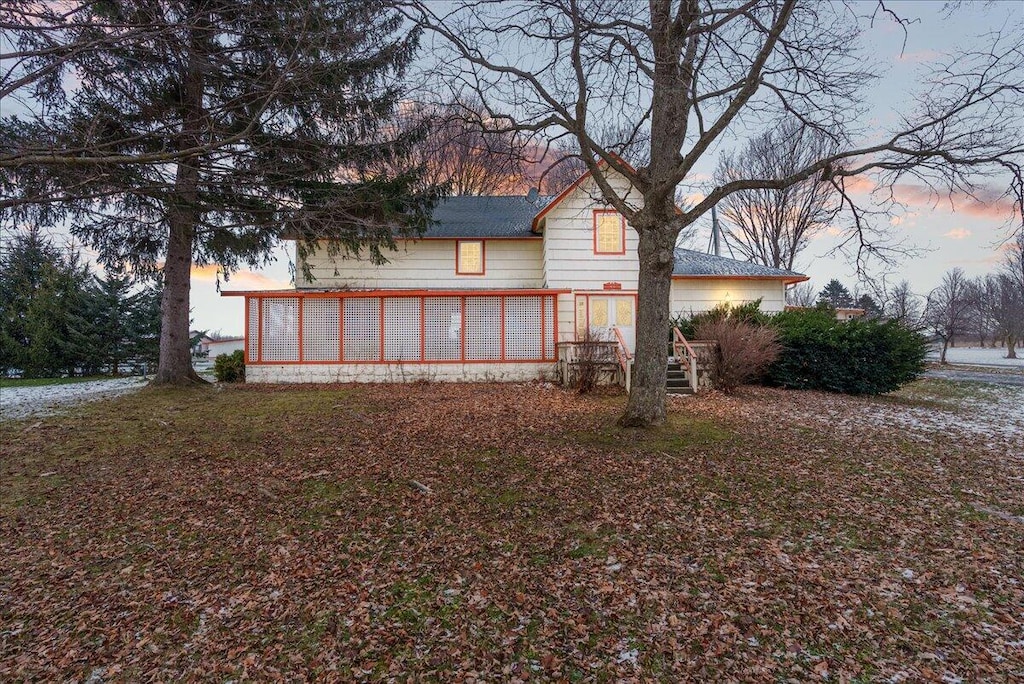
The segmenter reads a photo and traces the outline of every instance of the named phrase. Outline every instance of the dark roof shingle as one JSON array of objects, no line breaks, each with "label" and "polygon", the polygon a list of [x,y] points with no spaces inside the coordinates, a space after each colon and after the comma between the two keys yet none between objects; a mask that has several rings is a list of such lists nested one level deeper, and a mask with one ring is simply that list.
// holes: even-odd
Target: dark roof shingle
[{"label": "dark roof shingle", "polygon": [[673,272],[673,276],[704,277],[730,277],[779,278],[799,280],[805,279],[803,275],[790,270],[773,268],[759,264],[718,256],[681,248],[676,248],[675,253],[675,264]]},{"label": "dark roof shingle", "polygon": [[530,230],[532,219],[552,198],[542,196],[531,202],[524,196],[459,196],[442,199],[433,212],[433,220],[422,237],[429,238],[502,238],[539,237]]}]

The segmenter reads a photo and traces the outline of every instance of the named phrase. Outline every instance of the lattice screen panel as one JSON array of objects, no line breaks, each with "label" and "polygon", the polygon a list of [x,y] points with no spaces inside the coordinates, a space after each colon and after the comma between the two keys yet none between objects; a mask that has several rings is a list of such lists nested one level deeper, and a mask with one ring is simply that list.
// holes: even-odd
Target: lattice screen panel
[{"label": "lattice screen panel", "polygon": [[299,297],[262,299],[263,306],[262,337],[262,358],[263,362],[288,361],[299,361],[298,330]]},{"label": "lattice screen panel", "polygon": [[535,360],[541,358],[541,299],[537,297],[529,297],[511,296],[505,298],[505,358],[512,360]]},{"label": "lattice screen panel", "polygon": [[339,315],[340,303],[339,299],[313,298],[303,299],[302,340],[304,361],[338,361],[340,352],[340,326]]},{"label": "lattice screen panel", "polygon": [[425,361],[456,361],[461,359],[461,300],[457,297],[429,297],[424,300],[424,343]]},{"label": "lattice screen panel", "polygon": [[344,305],[343,333],[344,337],[343,360],[347,362],[352,361],[378,361],[380,357],[380,298],[345,298]]},{"label": "lattice screen panel", "polygon": [[421,316],[420,305],[421,299],[417,297],[389,297],[384,299],[384,360],[389,361],[419,361],[421,356],[420,339],[420,320]]},{"label": "lattice screen panel", "polygon": [[259,314],[260,300],[257,298],[251,298],[247,300],[248,309],[247,314],[248,318],[247,335],[247,362],[252,363],[258,362],[259,358],[259,342],[260,338],[259,323]]},{"label": "lattice screen panel", "polygon": [[465,359],[470,360],[501,360],[501,297],[466,297],[465,302],[466,311],[465,316]]},{"label": "lattice screen panel", "polygon": [[545,296],[544,313],[544,359],[553,359],[557,357],[556,345],[555,342],[558,338],[558,332],[555,328],[555,308],[557,305],[557,298]]}]

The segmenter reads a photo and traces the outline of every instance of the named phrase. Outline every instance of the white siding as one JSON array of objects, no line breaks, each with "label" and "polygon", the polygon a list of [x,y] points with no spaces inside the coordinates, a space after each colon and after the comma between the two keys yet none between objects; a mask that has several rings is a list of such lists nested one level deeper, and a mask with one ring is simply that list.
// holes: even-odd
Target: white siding
[{"label": "white siding", "polygon": [[[545,216],[544,233],[544,273],[545,287],[555,289],[602,290],[606,282],[619,282],[624,290],[636,290],[638,281],[638,234],[627,224],[625,232],[625,255],[600,255],[594,253],[593,210],[612,208],[602,202],[596,183],[590,177]],[[574,340],[575,305],[573,294],[558,297],[559,340]],[[642,206],[642,198],[634,191],[628,195],[630,186],[623,176],[609,175],[609,181],[621,196],[626,195],[631,205]]]},{"label": "white siding", "polygon": [[768,312],[783,311],[785,304],[785,284],[780,280],[696,278],[692,279],[673,279],[670,294],[670,311],[672,315],[696,313],[709,310],[722,303],[741,304],[761,298],[761,310]]},{"label": "white siding", "polygon": [[485,275],[461,276],[455,273],[456,240],[441,239],[399,241],[398,251],[386,253],[388,263],[377,266],[366,260],[328,256],[326,247],[322,247],[308,259],[315,279],[311,282],[305,279],[301,268],[297,269],[297,288],[328,288],[351,287],[373,289],[479,289],[540,288],[544,282],[541,268],[542,239],[485,239]]},{"label": "white siding", "polygon": [[[544,235],[544,278],[548,288],[566,288],[586,290],[601,290],[605,282],[619,282],[625,290],[635,290],[637,286],[638,264],[637,254],[638,234],[627,224],[625,233],[626,246],[624,255],[600,255],[594,253],[593,210],[611,208],[601,202],[595,182],[589,178],[545,216]],[[622,176],[609,176],[610,183],[622,194],[626,194],[629,184]],[[629,198],[631,204],[639,205],[641,198],[634,192]]]},{"label": "white siding", "polygon": [[211,342],[208,346],[208,358],[213,359],[222,354],[230,354],[237,350],[244,350],[245,342],[243,338],[228,340]]}]

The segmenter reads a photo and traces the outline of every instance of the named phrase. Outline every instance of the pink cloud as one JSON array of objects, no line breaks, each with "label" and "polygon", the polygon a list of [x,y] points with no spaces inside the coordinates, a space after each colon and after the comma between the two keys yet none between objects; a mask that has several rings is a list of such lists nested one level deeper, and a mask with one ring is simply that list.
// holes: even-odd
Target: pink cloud
[{"label": "pink cloud", "polygon": [[[222,285],[227,285],[227,289],[239,290],[262,289],[260,290],[289,289],[293,285],[289,282],[272,278],[262,274],[247,270],[240,270],[230,275],[227,280],[221,273],[220,278]],[[215,265],[200,266],[193,263],[191,274],[193,281],[212,283],[216,281],[219,267]]]},{"label": "pink cloud", "polygon": [[941,208],[944,204],[954,213],[960,212],[979,218],[1006,220],[1010,218],[1015,208],[1012,200],[989,188],[981,188],[972,195],[958,191],[946,194],[939,194],[924,186],[905,184],[899,184],[893,187],[894,197],[900,202],[908,206],[926,206],[932,208]]},{"label": "pink cloud", "polygon": [[[955,191],[951,193],[937,192],[923,185],[909,184],[897,184],[891,187],[892,197],[899,203],[909,208],[926,208],[930,210],[945,210],[955,213],[963,213],[973,217],[1003,221],[1009,220],[1015,213],[1016,208],[1012,199],[992,188],[980,188],[971,194],[961,191]],[[866,175],[843,179],[847,192],[866,194],[877,192],[886,195],[890,190],[887,186],[879,186],[876,181]]]},{"label": "pink cloud", "polygon": [[944,238],[945,237],[955,240],[961,240],[966,238],[972,235],[972,231],[968,229],[957,227],[959,228],[954,228],[944,234]]},{"label": "pink cloud", "polygon": [[853,176],[842,179],[843,187],[847,192],[860,193],[870,193],[875,191],[878,187],[875,181],[866,176]]}]

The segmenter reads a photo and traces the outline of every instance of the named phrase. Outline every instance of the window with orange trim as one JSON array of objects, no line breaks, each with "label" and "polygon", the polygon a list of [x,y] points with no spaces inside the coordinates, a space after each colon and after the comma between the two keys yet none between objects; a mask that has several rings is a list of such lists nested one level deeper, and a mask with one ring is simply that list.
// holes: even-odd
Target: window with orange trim
[{"label": "window with orange trim", "polygon": [[614,210],[594,210],[594,254],[611,254],[620,255],[625,253],[625,223],[622,216]]},{"label": "window with orange trim", "polygon": [[459,240],[456,244],[456,275],[485,275],[485,261],[484,242],[481,240]]}]

